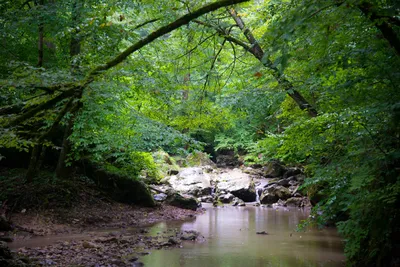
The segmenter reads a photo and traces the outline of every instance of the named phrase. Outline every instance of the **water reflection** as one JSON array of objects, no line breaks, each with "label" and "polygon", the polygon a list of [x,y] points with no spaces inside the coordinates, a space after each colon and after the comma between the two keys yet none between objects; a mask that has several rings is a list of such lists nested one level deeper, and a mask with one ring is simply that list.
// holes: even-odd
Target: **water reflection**
[{"label": "water reflection", "polygon": [[[229,267],[244,266],[248,267],[275,266],[287,267],[298,266],[343,266],[344,260],[342,242],[333,229],[326,229],[321,231],[315,230],[304,233],[295,232],[296,225],[308,216],[308,212],[297,210],[277,210],[259,207],[224,207],[216,208],[208,206],[206,213],[198,216],[193,222],[171,222],[156,224],[151,231],[164,231],[169,228],[178,228],[182,230],[196,230],[206,237],[206,241],[202,243],[185,242],[183,248],[177,249],[153,251],[151,255],[144,256],[141,260],[145,265],[154,267],[161,266],[185,266],[198,267],[214,266]],[[270,235],[256,235],[260,231],[266,231]]]}]

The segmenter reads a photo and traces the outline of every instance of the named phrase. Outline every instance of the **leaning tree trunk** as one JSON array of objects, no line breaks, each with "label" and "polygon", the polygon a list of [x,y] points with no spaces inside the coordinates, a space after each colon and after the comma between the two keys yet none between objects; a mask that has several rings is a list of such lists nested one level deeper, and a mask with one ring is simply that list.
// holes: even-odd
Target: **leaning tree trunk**
[{"label": "leaning tree trunk", "polygon": [[255,38],[250,29],[246,27],[243,21],[233,8],[228,11],[231,16],[236,23],[236,24],[242,31],[246,38],[249,42],[251,44],[250,51],[264,66],[271,70],[274,77],[287,93],[296,103],[302,110],[307,110],[308,114],[312,117],[316,117],[318,114],[317,110],[296,90],[294,89],[294,85],[288,80],[284,76],[276,67],[273,67],[273,63],[269,58],[265,58],[265,54],[263,50]]}]

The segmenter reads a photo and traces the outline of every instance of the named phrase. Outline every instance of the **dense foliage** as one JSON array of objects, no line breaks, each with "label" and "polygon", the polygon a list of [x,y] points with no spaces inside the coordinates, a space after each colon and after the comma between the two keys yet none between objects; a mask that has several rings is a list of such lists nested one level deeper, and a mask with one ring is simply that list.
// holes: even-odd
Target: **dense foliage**
[{"label": "dense foliage", "polygon": [[[400,174],[400,6],[397,0],[256,0],[233,7],[222,8],[237,1],[225,1],[221,8],[207,8],[207,1],[76,1],[39,0],[35,1],[0,1],[0,33],[2,40],[0,71],[0,147],[29,151],[32,156],[27,175],[28,181],[33,179],[42,155],[49,152],[61,154],[57,167],[57,174],[62,177],[67,166],[86,156],[139,178],[145,170],[149,176],[157,177],[157,164],[149,153],[161,149],[175,155],[184,155],[204,148],[208,152],[232,150],[244,159],[245,164],[263,163],[273,159],[305,167],[307,177],[304,189],[314,204],[313,215],[306,224],[335,224],[346,240],[346,252],[349,266],[388,266],[400,243]],[[207,10],[194,16],[205,5]],[[178,25],[180,18],[188,20]]]}]

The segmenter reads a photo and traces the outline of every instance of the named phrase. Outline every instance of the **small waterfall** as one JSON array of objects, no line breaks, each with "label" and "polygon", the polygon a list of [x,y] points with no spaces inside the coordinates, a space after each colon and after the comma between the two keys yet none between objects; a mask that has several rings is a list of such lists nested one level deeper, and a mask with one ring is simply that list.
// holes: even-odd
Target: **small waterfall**
[{"label": "small waterfall", "polygon": [[260,203],[260,196],[262,193],[263,187],[258,186],[258,187],[255,188],[256,192],[256,202],[259,203]]},{"label": "small waterfall", "polygon": [[211,186],[211,196],[214,196],[215,194],[215,190],[216,192],[215,187],[214,185],[212,188]]}]

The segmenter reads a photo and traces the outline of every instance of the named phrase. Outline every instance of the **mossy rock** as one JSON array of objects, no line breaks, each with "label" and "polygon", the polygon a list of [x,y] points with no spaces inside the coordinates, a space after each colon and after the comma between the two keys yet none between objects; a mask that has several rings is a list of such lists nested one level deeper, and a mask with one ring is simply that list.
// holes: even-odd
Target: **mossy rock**
[{"label": "mossy rock", "polygon": [[99,186],[99,187],[103,188],[106,192],[110,193],[113,198],[118,201],[129,204],[137,204],[151,207],[156,205],[154,200],[150,191],[145,183],[137,179],[129,177],[125,175],[113,173],[98,166],[94,163],[87,160],[85,164],[85,174]]},{"label": "mossy rock", "polygon": [[173,192],[168,194],[168,197],[166,201],[169,205],[184,209],[196,210],[198,208],[199,204],[199,203],[195,198],[191,197],[185,197],[180,194],[176,192]]}]

